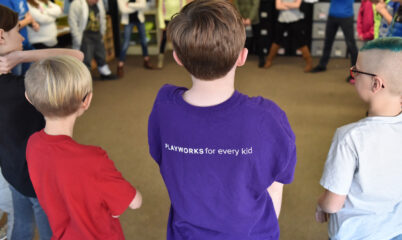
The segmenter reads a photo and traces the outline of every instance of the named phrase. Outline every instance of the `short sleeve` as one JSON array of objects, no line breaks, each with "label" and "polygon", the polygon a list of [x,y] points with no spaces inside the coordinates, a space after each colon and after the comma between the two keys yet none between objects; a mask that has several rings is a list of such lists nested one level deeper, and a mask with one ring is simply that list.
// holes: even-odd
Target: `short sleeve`
[{"label": "short sleeve", "polygon": [[128,182],[123,178],[121,173],[115,168],[113,161],[108,158],[108,157],[105,151],[104,155],[101,161],[99,161],[100,166],[97,175],[97,182],[99,193],[101,198],[107,206],[110,211],[111,215],[121,215],[127,208],[136,195],[136,189]]},{"label": "short sleeve", "polygon": [[297,160],[296,151],[296,147],[294,143],[294,142],[290,144],[289,148],[289,152],[288,157],[287,164],[284,165],[281,172],[277,175],[275,181],[284,184],[289,184],[293,181],[296,164],[296,158]]},{"label": "short sleeve", "polygon": [[336,194],[343,195],[347,195],[353,180],[353,177],[357,167],[357,156],[351,145],[346,141],[345,137],[341,137],[338,129],[335,135],[330,148],[324,168],[323,175],[319,183],[326,189]]},{"label": "short sleeve", "polygon": [[149,117],[148,126],[148,137],[149,151],[153,159],[160,165],[161,163],[161,140],[159,122],[157,111],[157,103],[155,103],[151,113]]},{"label": "short sleeve", "polygon": [[285,161],[283,161],[284,164],[282,165],[281,170],[277,175],[274,180],[283,184],[289,184],[293,181],[297,158],[296,150],[295,137],[287,118],[285,114],[286,113],[282,113],[282,118],[280,122],[281,127],[285,134],[284,138],[287,140],[283,141],[287,143],[287,152]]}]

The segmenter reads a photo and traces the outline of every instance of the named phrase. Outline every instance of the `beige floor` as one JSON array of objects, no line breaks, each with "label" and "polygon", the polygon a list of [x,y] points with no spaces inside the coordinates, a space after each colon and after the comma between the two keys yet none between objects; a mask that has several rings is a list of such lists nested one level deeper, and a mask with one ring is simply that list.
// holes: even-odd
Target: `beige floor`
[{"label": "beige floor", "polygon": [[[258,69],[256,57],[251,57],[245,66],[239,69],[236,78],[236,86],[238,90],[251,96],[260,95],[273,100],[285,110],[297,138],[298,160],[294,183],[285,186],[281,216],[280,215],[281,240],[310,240],[327,239],[326,226],[314,222],[314,212],[316,200],[322,189],[318,184],[332,136],[337,127],[349,122],[355,121],[364,116],[366,107],[358,98],[353,87],[345,82],[348,71],[349,62],[345,59],[331,59],[327,72],[318,74],[306,74],[302,72],[303,64],[302,58],[292,57],[278,57],[270,70]],[[141,57],[129,57],[127,61],[126,74],[124,79],[108,82],[94,81],[94,99],[88,112],[78,120],[75,131],[75,138],[82,143],[102,146],[109,154],[125,177],[143,193],[144,199],[142,208],[136,211],[128,210],[121,216],[121,222],[127,239],[154,240],[165,239],[166,226],[169,207],[169,199],[157,166],[148,154],[147,141],[147,120],[157,91],[163,84],[168,83],[190,87],[190,79],[184,70],[175,64],[171,57],[167,57],[166,67],[161,71],[143,70]]]}]

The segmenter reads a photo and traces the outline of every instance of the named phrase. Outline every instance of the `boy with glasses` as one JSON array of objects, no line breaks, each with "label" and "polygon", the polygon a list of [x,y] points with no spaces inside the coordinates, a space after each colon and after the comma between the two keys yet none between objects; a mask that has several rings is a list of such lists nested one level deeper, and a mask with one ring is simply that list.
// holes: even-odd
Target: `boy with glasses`
[{"label": "boy with glasses", "polygon": [[351,77],[356,80],[355,87],[361,99],[369,104],[368,117],[337,129],[328,156],[320,183],[325,188],[325,192],[319,198],[316,213],[316,221],[325,223],[329,213],[329,235],[331,240],[340,239],[374,239],[391,240],[402,239],[402,189],[399,184],[402,180],[401,170],[402,166],[402,115],[401,111],[402,97],[402,71],[400,67],[402,63],[402,38],[380,38],[368,43],[361,49],[355,66],[351,68]]},{"label": "boy with glasses", "polygon": [[35,133],[29,138],[26,152],[29,174],[38,199],[46,213],[53,232],[53,239],[96,239],[123,240],[124,236],[118,218],[128,207],[135,209],[141,206],[142,198],[140,193],[125,180],[109,158],[106,152],[99,147],[79,144],[72,139],[73,131],[76,119],[80,116],[89,108],[92,98],[92,80],[89,71],[82,62],[68,56],[61,56],[46,59],[33,64],[27,73],[25,80],[26,97],[35,108],[44,115],[46,123],[44,129]]}]

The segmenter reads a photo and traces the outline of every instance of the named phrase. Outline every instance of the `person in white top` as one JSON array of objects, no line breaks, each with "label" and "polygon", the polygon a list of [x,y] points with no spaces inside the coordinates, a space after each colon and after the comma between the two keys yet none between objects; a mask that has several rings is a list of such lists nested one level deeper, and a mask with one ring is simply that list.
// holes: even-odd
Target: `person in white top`
[{"label": "person in white top", "polygon": [[275,26],[275,32],[273,42],[271,45],[267,58],[263,67],[267,69],[271,67],[273,60],[276,56],[279,49],[286,41],[285,39],[288,34],[290,38],[293,49],[297,49],[301,52],[306,64],[303,72],[310,72],[312,68],[312,58],[309,49],[307,45],[306,37],[306,27],[304,21],[304,13],[300,11],[300,7],[302,3],[302,0],[275,0],[275,7],[279,12],[277,21],[279,22]]},{"label": "person in white top", "polygon": [[113,80],[117,79],[115,75],[113,75],[106,61],[106,51],[104,46],[103,37],[106,32],[106,15],[103,0],[74,0],[71,4],[69,9],[68,20],[70,26],[73,43],[73,48],[80,50],[85,54],[84,61],[85,65],[90,69],[92,59],[95,59],[102,80]]},{"label": "person in white top", "polygon": [[130,43],[133,27],[136,26],[138,30],[138,34],[140,39],[144,61],[144,68],[149,69],[154,69],[154,67],[150,64],[148,50],[145,28],[145,17],[143,12],[147,7],[146,0],[139,0],[135,1],[131,0],[118,0],[118,5],[121,15],[121,24],[124,25],[124,37],[122,47],[119,58],[117,73],[118,77],[123,77],[124,73],[124,64],[126,56],[127,51]]},{"label": "person in white top", "polygon": [[57,43],[57,32],[56,19],[62,15],[62,11],[60,7],[54,3],[49,0],[27,0],[28,4],[29,10],[33,18],[40,26],[39,31],[35,31],[32,27],[28,26],[28,34],[30,43],[37,49],[56,47]]},{"label": "person in white top", "polygon": [[401,111],[402,99],[402,38],[381,38],[367,43],[359,53],[356,65],[351,68],[351,77],[355,79],[355,87],[360,98],[369,105],[368,117],[337,129],[330,148],[320,183],[325,189],[324,193],[320,196],[316,210],[316,221],[325,223],[329,213],[329,236],[331,240],[342,240],[346,239],[361,240],[402,240],[402,173],[402,115]]}]

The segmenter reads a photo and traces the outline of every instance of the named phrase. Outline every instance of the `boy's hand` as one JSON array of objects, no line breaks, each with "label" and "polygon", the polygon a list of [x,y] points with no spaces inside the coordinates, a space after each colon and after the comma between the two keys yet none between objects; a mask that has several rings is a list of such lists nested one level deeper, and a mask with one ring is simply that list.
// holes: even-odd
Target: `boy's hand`
[{"label": "boy's hand", "polygon": [[386,3],[382,1],[381,1],[377,3],[375,8],[377,12],[381,13],[380,14],[384,12],[384,11],[388,11],[386,9]]},{"label": "boy's hand", "polygon": [[10,72],[12,68],[13,68],[19,63],[18,61],[19,55],[21,51],[14,51],[4,56],[0,56],[0,74],[5,74]]},{"label": "boy's hand", "polygon": [[33,30],[36,32],[38,32],[40,29],[40,25],[34,20],[33,19],[32,26]]},{"label": "boy's hand", "polygon": [[328,220],[328,214],[325,212],[317,205],[315,213],[315,218],[317,222],[322,223],[327,222]]},{"label": "boy's hand", "polygon": [[250,25],[251,25],[251,20],[248,18],[244,19],[243,20],[243,24],[247,26]]}]

